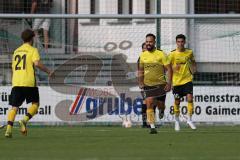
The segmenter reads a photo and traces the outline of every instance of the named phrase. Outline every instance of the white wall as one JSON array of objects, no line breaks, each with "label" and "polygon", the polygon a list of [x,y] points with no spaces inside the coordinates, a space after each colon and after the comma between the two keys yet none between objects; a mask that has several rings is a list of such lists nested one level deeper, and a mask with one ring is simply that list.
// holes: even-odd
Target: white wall
[{"label": "white wall", "polygon": [[148,33],[155,33],[155,24],[147,24],[131,25],[133,24],[125,25],[109,25],[105,24],[107,25],[97,26],[79,26],[79,51],[84,52],[105,52],[104,47],[108,42],[112,42],[116,43],[119,48],[119,44],[123,41],[130,41],[132,42],[132,46],[130,49],[126,50],[122,50],[118,48],[113,52],[118,53],[123,53],[127,55],[129,59],[135,62],[139,55],[141,51],[141,45],[145,40],[145,35]]},{"label": "white wall", "polygon": [[[129,57],[129,61],[136,61],[141,50],[141,45],[145,40],[145,35],[148,33],[156,33],[156,23],[139,23],[139,20],[133,20],[131,23],[123,25],[119,24],[112,25],[108,22],[118,22],[115,20],[101,20],[99,25],[90,25],[84,26],[79,23],[79,36],[78,47],[80,52],[104,52],[103,46],[109,42],[113,42],[117,44],[125,40],[131,41],[133,45],[130,49],[124,51],[117,48],[114,52],[120,53],[124,53]],[[238,53],[239,48],[240,36],[237,35],[240,33],[240,24],[228,22],[217,23],[217,21],[213,22],[200,22],[195,24],[194,41],[189,43],[195,42],[193,46],[195,46],[194,50],[196,59],[199,62],[240,62],[240,57]],[[161,26],[160,30],[161,34],[161,44],[164,51],[168,53],[176,47],[175,38],[177,34],[183,34],[187,35],[187,42],[190,39],[188,33],[189,26],[187,20],[165,19],[161,21]],[[166,14],[186,14],[188,10],[187,0],[161,0],[161,13]],[[117,14],[117,0],[100,0],[99,11],[103,14],[109,13],[110,14]],[[133,14],[143,14],[145,10],[144,0],[133,0]],[[78,0],[82,2],[83,6],[80,6],[79,10],[82,10],[80,13],[83,13],[85,7],[86,13],[90,11],[86,9],[88,5],[83,3],[90,0]]]},{"label": "white wall", "polygon": [[[78,0],[78,13],[81,14],[90,14],[90,0]],[[90,22],[90,19],[79,19],[78,21],[79,23],[84,22]]]},{"label": "white wall", "polygon": [[223,21],[220,25],[216,20],[212,20],[204,23],[202,22],[196,22],[195,33],[196,40],[195,40],[197,44],[196,45],[197,60],[203,62],[234,62],[239,63],[240,61],[239,48],[240,50],[239,42],[240,44],[240,24],[235,22],[228,21],[224,23]]},{"label": "white wall", "polygon": [[[187,20],[177,19],[165,19],[161,20],[161,45],[163,45],[162,49],[167,50],[168,52],[172,50],[176,47],[175,43],[175,39],[176,35],[181,34],[187,34]],[[164,14],[186,14],[188,5],[187,0],[161,0],[161,13]]]}]

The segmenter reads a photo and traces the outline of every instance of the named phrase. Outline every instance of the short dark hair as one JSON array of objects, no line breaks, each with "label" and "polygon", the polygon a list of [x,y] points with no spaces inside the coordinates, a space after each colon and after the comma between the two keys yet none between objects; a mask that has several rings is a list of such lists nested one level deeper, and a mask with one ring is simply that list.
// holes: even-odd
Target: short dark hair
[{"label": "short dark hair", "polygon": [[22,32],[21,36],[22,40],[26,43],[26,42],[30,42],[33,38],[35,35],[33,30],[30,29],[26,29]]},{"label": "short dark hair", "polygon": [[154,34],[150,33],[146,35],[146,39],[148,37],[153,37],[154,39],[155,40],[156,40],[156,36]]},{"label": "short dark hair", "polygon": [[144,47],[145,43],[146,42],[142,43],[142,50]]},{"label": "short dark hair", "polygon": [[182,34],[180,34],[176,36],[176,42],[177,40],[178,39],[183,39],[185,41],[186,40],[186,36]]}]

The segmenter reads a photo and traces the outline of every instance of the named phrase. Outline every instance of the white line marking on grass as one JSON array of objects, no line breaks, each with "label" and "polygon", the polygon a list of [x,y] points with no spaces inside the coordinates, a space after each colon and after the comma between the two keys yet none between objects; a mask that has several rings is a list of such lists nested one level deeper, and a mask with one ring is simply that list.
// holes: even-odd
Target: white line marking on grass
[{"label": "white line marking on grass", "polygon": [[98,130],[95,131],[99,132],[111,132],[113,130],[109,130],[102,129]]},{"label": "white line marking on grass", "polygon": [[174,131],[175,130],[170,131],[166,131],[159,129],[158,132],[161,133],[240,133],[240,131],[226,131],[228,130],[224,131],[218,131],[214,130],[216,131],[211,130],[207,131],[201,131],[197,130],[193,131],[194,130],[188,130],[190,131],[184,130],[185,131],[182,130],[178,132]]}]

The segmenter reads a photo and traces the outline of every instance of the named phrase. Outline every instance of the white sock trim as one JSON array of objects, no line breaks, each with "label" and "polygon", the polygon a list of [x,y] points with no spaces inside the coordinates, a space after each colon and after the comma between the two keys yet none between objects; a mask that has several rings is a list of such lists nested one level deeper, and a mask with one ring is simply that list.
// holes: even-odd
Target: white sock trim
[{"label": "white sock trim", "polygon": [[150,124],[151,129],[152,128],[155,128],[155,125],[154,124]]},{"label": "white sock trim", "polygon": [[179,116],[176,116],[175,114],[175,121],[178,121],[179,123]]}]

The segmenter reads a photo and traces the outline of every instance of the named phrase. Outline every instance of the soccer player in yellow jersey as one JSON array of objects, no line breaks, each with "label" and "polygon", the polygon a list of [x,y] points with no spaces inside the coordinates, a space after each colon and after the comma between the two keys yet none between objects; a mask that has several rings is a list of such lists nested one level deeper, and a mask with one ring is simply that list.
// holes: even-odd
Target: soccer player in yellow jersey
[{"label": "soccer player in yellow jersey", "polygon": [[[160,111],[158,112],[161,114],[161,110],[164,110],[165,106],[165,104],[166,92],[170,91],[171,87],[172,77],[172,70],[167,58],[167,56],[161,51],[156,49],[155,45],[156,41],[156,39],[155,35],[151,34],[147,34],[145,43],[147,48],[147,51],[142,52],[140,56],[139,70],[138,74],[139,80],[139,87],[144,90],[145,95],[146,99],[145,100],[147,107],[147,120],[151,127],[150,134],[155,134],[158,132],[155,128],[155,115],[153,107],[154,107],[156,101],[158,107]],[[166,81],[165,70],[167,71],[167,79]]]},{"label": "soccer player in yellow jersey", "polygon": [[190,49],[185,48],[186,37],[182,34],[176,36],[176,42],[177,48],[170,53],[168,57],[172,67],[173,73],[173,77],[172,81],[173,87],[173,92],[175,100],[174,104],[175,124],[175,131],[179,131],[180,129],[179,120],[180,108],[179,110],[180,103],[180,99],[186,95],[188,103],[187,107],[188,111],[188,116],[187,123],[192,129],[196,129],[196,127],[193,123],[192,121],[193,107],[193,73],[196,72],[196,65],[193,53],[194,52]]},{"label": "soccer player in yellow jersey", "polygon": [[40,57],[37,49],[31,46],[33,45],[34,31],[27,29],[22,32],[21,37],[24,42],[20,47],[15,50],[12,59],[12,88],[9,103],[12,107],[8,113],[8,123],[7,128],[5,133],[5,137],[10,138],[12,137],[12,129],[13,125],[18,109],[26,99],[26,103],[32,103],[30,107],[28,108],[27,113],[22,120],[19,121],[20,129],[23,135],[27,135],[27,130],[26,125],[29,120],[37,113],[39,105],[39,93],[38,88],[36,82],[35,71],[35,67],[37,67],[48,74],[50,77],[52,74],[52,72],[40,62]]},{"label": "soccer player in yellow jersey", "polygon": [[[147,116],[146,112],[147,108],[145,101],[145,95],[143,91],[141,91],[142,97],[143,97],[142,112],[141,110],[142,116],[142,126],[143,128],[147,128],[150,126],[148,125],[147,124]],[[142,44],[142,52],[147,51],[146,45],[145,42]],[[138,72],[139,70],[140,57],[139,57],[137,62],[138,66]],[[161,113],[162,114],[161,117],[162,119],[164,112],[164,110],[162,110]],[[154,106],[154,111],[155,113],[156,106]]]}]

